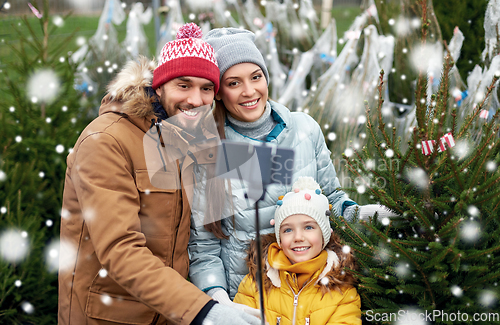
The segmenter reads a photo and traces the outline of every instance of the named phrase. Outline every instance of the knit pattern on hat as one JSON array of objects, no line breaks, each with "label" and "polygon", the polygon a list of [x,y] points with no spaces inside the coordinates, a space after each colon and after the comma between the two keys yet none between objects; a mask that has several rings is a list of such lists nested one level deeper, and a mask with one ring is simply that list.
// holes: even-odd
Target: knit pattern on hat
[{"label": "knit pattern on hat", "polygon": [[219,71],[214,49],[207,43],[201,39],[202,33],[200,28],[195,23],[190,23],[181,27],[177,34],[177,39],[166,43],[161,52],[158,67],[154,70],[152,88],[156,89],[168,81],[178,77],[187,76],[204,78],[213,82],[215,86],[214,92],[217,93],[219,86]]},{"label": "knit pattern on hat", "polygon": [[331,231],[329,216],[330,206],[327,197],[321,193],[320,185],[311,177],[300,177],[292,186],[292,191],[286,194],[282,200],[278,201],[278,206],[275,212],[275,232],[278,244],[281,248],[280,233],[280,227],[283,221],[288,217],[292,215],[301,214],[307,215],[315,220],[321,229],[323,237],[323,248],[330,241]]},{"label": "knit pattern on hat", "polygon": [[227,69],[237,64],[244,63],[253,63],[259,66],[264,74],[267,82],[269,85],[269,75],[264,58],[254,42],[255,38],[255,34],[248,30],[235,28],[218,28],[212,30],[205,36],[204,40],[214,48],[216,57],[220,71],[220,78],[222,78]]}]

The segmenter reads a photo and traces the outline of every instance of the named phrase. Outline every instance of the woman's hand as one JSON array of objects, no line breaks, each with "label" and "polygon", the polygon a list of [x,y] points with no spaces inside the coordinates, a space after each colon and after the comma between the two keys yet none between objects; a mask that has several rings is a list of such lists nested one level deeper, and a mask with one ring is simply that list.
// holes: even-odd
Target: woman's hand
[{"label": "woman's hand", "polygon": [[224,289],[220,288],[215,288],[210,290],[206,293],[208,294],[215,300],[219,302],[220,304],[224,305],[243,311],[248,314],[256,317],[261,318],[261,315],[260,310],[241,304],[232,302],[227,293]]}]

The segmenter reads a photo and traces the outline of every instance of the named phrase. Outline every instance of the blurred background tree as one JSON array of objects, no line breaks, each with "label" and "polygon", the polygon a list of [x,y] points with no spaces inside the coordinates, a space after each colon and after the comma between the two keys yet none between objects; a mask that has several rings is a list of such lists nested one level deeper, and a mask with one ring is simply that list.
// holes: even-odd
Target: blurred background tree
[{"label": "blurred background tree", "polygon": [[463,45],[461,53],[461,59],[456,63],[461,76],[464,81],[468,78],[468,73],[472,71],[475,65],[482,60],[481,57],[482,50],[485,46],[484,35],[484,15],[489,0],[457,0],[455,1],[434,1],[434,8],[435,12],[444,40],[451,40],[454,29],[457,25],[463,33],[466,40]]},{"label": "blurred background tree", "polygon": [[15,57],[2,71],[0,75],[0,170],[0,271],[2,278],[0,285],[0,324],[57,324],[57,283],[59,222],[61,215],[62,197],[67,154],[91,117],[88,112],[87,102],[80,92],[75,90],[74,83],[76,67],[68,61],[68,56],[64,50],[65,44],[72,39],[73,34],[59,42],[54,42],[51,36],[56,29],[49,11],[49,0],[45,0],[38,13],[39,17],[33,25],[24,16],[22,23],[28,33],[21,32],[18,24],[10,27],[18,32],[19,44],[10,47]]}]

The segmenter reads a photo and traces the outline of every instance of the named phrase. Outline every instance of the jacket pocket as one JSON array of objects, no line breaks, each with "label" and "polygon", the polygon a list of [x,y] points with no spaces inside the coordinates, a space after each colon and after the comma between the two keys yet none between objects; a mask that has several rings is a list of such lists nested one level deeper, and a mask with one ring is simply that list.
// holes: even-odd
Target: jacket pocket
[{"label": "jacket pocket", "polygon": [[142,303],[130,297],[117,297],[101,293],[89,292],[86,309],[86,313],[88,317],[96,319],[104,320],[121,324],[148,325],[152,323],[156,315],[155,311],[151,309]]},{"label": "jacket pocket", "polygon": [[[171,237],[178,224],[182,212],[181,195],[181,190],[179,185],[179,178],[178,173],[158,171],[151,177],[147,170],[135,170],[136,185],[140,200],[140,206],[139,215],[141,219],[141,231],[147,236],[169,236]],[[156,185],[155,187],[152,182]]]},{"label": "jacket pocket", "polygon": [[182,212],[182,201],[179,176],[177,172],[173,171],[159,171],[152,175],[146,170],[135,170],[136,185],[140,199],[140,206],[139,215],[141,226],[141,232],[146,236],[146,245],[154,255],[158,257],[168,266],[172,266],[173,262],[172,260],[175,236],[180,223]]}]

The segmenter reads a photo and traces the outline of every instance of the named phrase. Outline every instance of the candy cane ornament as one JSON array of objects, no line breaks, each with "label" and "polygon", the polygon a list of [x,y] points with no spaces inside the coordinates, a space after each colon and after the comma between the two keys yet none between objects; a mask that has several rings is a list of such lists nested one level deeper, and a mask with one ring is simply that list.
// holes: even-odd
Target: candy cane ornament
[{"label": "candy cane ornament", "polygon": [[[439,141],[438,150],[438,152],[442,152],[446,150],[455,146],[455,142],[453,136],[451,132],[449,132],[441,137]],[[431,154],[434,150],[434,146],[436,145],[436,141],[434,140],[425,140],[427,141],[422,141],[422,153],[427,156]]]}]

